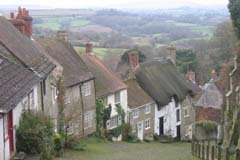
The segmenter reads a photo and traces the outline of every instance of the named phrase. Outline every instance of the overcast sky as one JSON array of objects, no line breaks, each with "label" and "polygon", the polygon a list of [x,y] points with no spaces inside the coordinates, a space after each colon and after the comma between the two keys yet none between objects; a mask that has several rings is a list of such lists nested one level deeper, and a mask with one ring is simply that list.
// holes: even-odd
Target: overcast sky
[{"label": "overcast sky", "polygon": [[91,8],[98,7],[103,8],[101,7],[108,8],[171,8],[183,6],[190,6],[205,5],[210,6],[227,5],[228,1],[229,0],[0,0],[0,8],[2,4],[3,5],[22,5],[20,6],[29,5],[36,5],[52,7],[57,8]]}]

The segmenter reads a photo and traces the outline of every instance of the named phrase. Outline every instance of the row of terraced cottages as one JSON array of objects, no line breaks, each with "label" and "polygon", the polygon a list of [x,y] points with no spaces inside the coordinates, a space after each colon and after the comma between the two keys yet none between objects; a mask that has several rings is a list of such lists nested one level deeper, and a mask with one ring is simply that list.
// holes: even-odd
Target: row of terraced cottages
[{"label": "row of terraced cottages", "polygon": [[182,124],[182,108],[181,104],[191,105],[191,100],[192,93],[183,77],[178,73],[174,64],[174,59],[170,57],[173,61],[167,60],[154,60],[140,64],[138,56],[135,52],[128,53],[128,62],[125,70],[128,75],[124,80],[121,76],[118,76],[118,72],[114,73],[107,67],[94,55],[92,43],[87,43],[86,48],[86,53],[79,56],[72,46],[68,41],[66,32],[60,31],[55,38],[47,39],[40,39],[36,40],[32,39],[32,19],[29,15],[28,10],[19,8],[16,18],[12,12],[10,21],[0,16],[0,159],[7,160],[16,152],[15,140],[15,131],[22,113],[29,110],[40,111],[50,116],[56,126],[58,117],[57,98],[58,91],[56,86],[59,76],[63,76],[64,87],[66,88],[65,101],[67,122],[65,127],[69,134],[73,134],[80,137],[84,137],[96,131],[96,99],[103,99],[107,108],[111,103],[112,108],[111,117],[107,122],[106,126],[109,130],[115,128],[121,124],[121,118],[117,113],[115,109],[117,105],[121,105],[127,115],[125,121],[130,123],[140,140],[150,137],[155,133],[159,135],[168,135],[180,139],[186,135],[180,135],[185,132],[184,122]]}]

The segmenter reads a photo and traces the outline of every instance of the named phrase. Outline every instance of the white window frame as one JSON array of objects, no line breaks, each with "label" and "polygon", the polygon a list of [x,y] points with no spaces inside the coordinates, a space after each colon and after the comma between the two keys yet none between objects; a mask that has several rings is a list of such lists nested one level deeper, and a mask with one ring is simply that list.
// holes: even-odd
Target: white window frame
[{"label": "white window frame", "polygon": [[93,124],[92,122],[93,118],[93,113],[90,111],[89,111],[85,113],[84,116],[84,129],[87,129],[92,128]]},{"label": "white window frame", "polygon": [[150,105],[146,105],[145,108],[145,114],[150,114],[151,112],[151,106]]},{"label": "white window frame", "polygon": [[[189,117],[190,115],[189,116],[189,111],[188,107],[184,108],[183,109],[184,113],[184,117]],[[187,114],[186,115],[186,113],[187,113]]]},{"label": "white window frame", "polygon": [[105,107],[108,107],[108,97],[104,97],[103,100],[103,104],[104,102]]},{"label": "white window frame", "polygon": [[70,104],[71,100],[70,101],[70,96],[69,96],[66,94],[64,98],[64,103],[66,104]]},{"label": "white window frame", "polygon": [[[121,97],[120,90],[118,93],[117,91],[114,95],[114,99],[115,105],[119,105],[121,102]],[[115,98],[119,96],[119,99]]]},{"label": "white window frame", "polygon": [[144,127],[146,131],[147,130],[151,128],[150,123],[150,119],[146,119],[144,123]]},{"label": "white window frame", "polygon": [[113,116],[115,117],[110,118],[109,124],[109,128],[112,129],[116,128],[117,126],[118,128],[118,118],[120,117],[116,116]]},{"label": "white window frame", "polygon": [[136,109],[132,111],[133,118],[135,119],[139,117],[139,111],[140,110]]},{"label": "white window frame", "polygon": [[52,103],[55,104],[56,103],[57,95],[57,89],[53,84],[51,87],[52,101]]},{"label": "white window frame", "polygon": [[90,82],[87,82],[83,84],[82,87],[82,92],[83,96],[90,96],[91,94],[91,86]]}]

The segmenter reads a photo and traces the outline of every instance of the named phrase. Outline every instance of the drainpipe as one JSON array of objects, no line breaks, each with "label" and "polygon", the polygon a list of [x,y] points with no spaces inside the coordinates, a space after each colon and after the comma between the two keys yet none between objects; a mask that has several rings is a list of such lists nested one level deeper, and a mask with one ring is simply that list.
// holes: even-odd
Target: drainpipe
[{"label": "drainpipe", "polygon": [[83,83],[81,83],[80,86],[80,96],[81,100],[82,114],[82,126],[83,138],[84,136],[84,131],[85,133],[84,126],[84,111],[83,102],[82,89]]}]

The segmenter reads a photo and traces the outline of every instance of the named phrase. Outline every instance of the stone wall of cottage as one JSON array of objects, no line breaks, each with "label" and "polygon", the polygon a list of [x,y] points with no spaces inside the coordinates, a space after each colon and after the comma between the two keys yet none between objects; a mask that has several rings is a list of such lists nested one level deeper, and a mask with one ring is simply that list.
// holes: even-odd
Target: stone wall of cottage
[{"label": "stone wall of cottage", "polygon": [[[151,106],[151,108],[150,113],[146,113],[146,105],[151,105],[149,104],[147,104],[145,105],[140,107],[134,108],[136,109],[131,109],[129,112],[129,121],[132,127],[133,132],[138,132],[138,124],[141,122],[143,122],[143,138],[151,136],[153,136],[154,132],[154,122],[155,110],[156,104],[153,105],[155,106]],[[150,119],[150,127],[149,129],[145,129],[145,120],[148,120],[146,119]],[[138,117],[134,118],[133,115],[133,113],[134,111],[138,111]]]},{"label": "stone wall of cottage", "polygon": [[[96,113],[95,94],[94,80],[90,80],[85,83],[90,83],[91,89],[91,94],[87,96],[85,96],[80,92],[81,84],[71,87],[67,88],[65,94],[66,111],[65,112],[67,121],[69,121],[69,127],[70,133],[74,134],[80,137],[83,137],[95,132],[96,128],[96,119],[95,121]],[[85,127],[84,129],[84,123],[83,118],[88,114],[90,114],[92,118],[92,123],[91,127]]]},{"label": "stone wall of cottage", "polygon": [[189,96],[187,96],[185,100],[182,102],[181,109],[181,140],[185,140],[186,141],[191,140],[194,132],[195,115],[195,111],[193,106],[191,97]]}]

